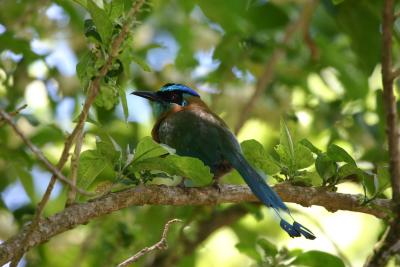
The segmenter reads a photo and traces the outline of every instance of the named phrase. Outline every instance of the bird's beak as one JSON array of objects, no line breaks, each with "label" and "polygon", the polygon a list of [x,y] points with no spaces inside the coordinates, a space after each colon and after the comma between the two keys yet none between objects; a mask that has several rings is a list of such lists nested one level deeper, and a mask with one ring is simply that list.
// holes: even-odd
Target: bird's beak
[{"label": "bird's beak", "polygon": [[147,99],[153,101],[158,102],[162,102],[163,100],[156,92],[142,91],[135,91],[131,93],[131,94],[139,96]]}]

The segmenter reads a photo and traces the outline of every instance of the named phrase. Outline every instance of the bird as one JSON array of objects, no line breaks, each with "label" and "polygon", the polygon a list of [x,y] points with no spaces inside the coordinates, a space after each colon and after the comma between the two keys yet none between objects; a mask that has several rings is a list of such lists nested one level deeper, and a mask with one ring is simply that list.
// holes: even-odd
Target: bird
[{"label": "bird", "polygon": [[188,86],[177,83],[166,83],[157,92],[147,91],[135,91],[131,94],[150,100],[155,103],[154,108],[157,119],[151,133],[153,140],[159,143],[165,144],[175,149],[177,155],[197,158],[210,168],[216,180],[233,169],[237,170],[256,197],[265,205],[273,209],[280,221],[280,226],[292,238],[301,236],[312,240],[317,237],[308,229],[293,219],[288,208],[274,190],[266,183],[261,174],[254,169],[245,158],[238,141],[227,125],[217,114],[213,113],[195,90]]}]

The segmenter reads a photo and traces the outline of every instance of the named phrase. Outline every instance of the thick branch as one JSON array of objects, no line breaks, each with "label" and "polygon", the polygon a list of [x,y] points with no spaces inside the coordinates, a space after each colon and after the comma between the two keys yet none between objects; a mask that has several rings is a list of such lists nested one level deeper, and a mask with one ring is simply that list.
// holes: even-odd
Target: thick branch
[{"label": "thick branch", "polygon": [[[0,265],[4,264],[12,259],[15,255],[16,251],[21,250],[25,252],[31,248],[44,242],[56,235],[86,223],[93,219],[133,205],[213,205],[225,203],[255,202],[257,199],[246,186],[239,186],[227,185],[221,186],[220,192],[213,187],[197,188],[186,188],[159,186],[145,186],[141,185],[133,188],[103,196],[86,203],[73,205],[58,213],[48,218],[41,218],[28,243],[21,242],[23,241],[30,225],[25,226],[17,235],[0,245]],[[284,201],[297,203],[307,207],[314,205],[320,205],[333,212],[339,210],[347,210],[361,212],[373,215],[380,218],[386,218],[392,208],[391,202],[384,199],[375,199],[367,206],[360,205],[359,196],[332,192],[327,192],[322,189],[298,187],[287,184],[280,184],[274,188]]]},{"label": "thick branch", "polygon": [[393,194],[392,198],[394,207],[393,211],[395,215],[394,219],[390,222],[390,227],[382,238],[374,251],[365,264],[366,267],[381,267],[385,266],[391,257],[396,254],[400,253],[400,165],[400,160],[399,133],[397,107],[396,99],[393,88],[393,82],[398,74],[398,71],[393,72],[392,59],[392,40],[394,16],[394,0],[384,0],[382,35],[382,73],[383,97],[386,120],[386,125],[390,163],[389,167],[390,171],[392,190]]}]

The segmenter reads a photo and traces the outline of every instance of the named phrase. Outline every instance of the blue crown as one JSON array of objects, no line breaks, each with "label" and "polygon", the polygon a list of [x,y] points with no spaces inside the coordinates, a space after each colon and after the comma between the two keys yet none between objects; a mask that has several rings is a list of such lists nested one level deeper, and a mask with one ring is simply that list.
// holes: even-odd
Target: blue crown
[{"label": "blue crown", "polygon": [[200,97],[200,95],[194,90],[187,86],[180,84],[172,83],[168,83],[161,87],[160,91],[164,92],[169,91],[179,91],[195,96]]}]

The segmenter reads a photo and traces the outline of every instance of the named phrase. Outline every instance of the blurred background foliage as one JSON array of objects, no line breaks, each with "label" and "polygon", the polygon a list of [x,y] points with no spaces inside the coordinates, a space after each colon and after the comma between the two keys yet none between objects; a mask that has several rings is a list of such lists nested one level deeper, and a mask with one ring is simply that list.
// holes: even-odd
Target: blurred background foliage
[{"label": "blurred background foliage", "polygon": [[[257,156],[270,155],[281,168],[272,183],[289,177],[292,182],[310,186],[330,186],[339,192],[365,194],[364,201],[376,196],[389,197],[391,192],[387,187],[387,156],[384,126],[380,69],[381,42],[380,37],[382,0],[286,0],[282,1],[244,0],[216,1],[176,0],[166,1],[154,0],[148,3],[138,17],[131,35],[125,43],[121,54],[104,81],[86,125],[80,175],[97,178],[92,190],[101,190],[117,179],[115,170],[97,158],[95,153],[118,147],[131,152],[143,137],[150,135],[153,120],[151,107],[147,101],[128,95],[134,90],[156,90],[168,82],[184,83],[197,89],[205,100],[233,129],[238,128],[246,104],[270,65],[272,78],[252,104],[238,135],[240,141],[255,139],[242,144],[247,155],[255,165],[270,175],[262,160],[257,163]],[[169,250],[164,254],[147,256],[139,262],[140,266],[287,266],[291,265],[320,266],[322,260],[326,266],[361,266],[386,227],[384,223],[369,215],[340,211],[332,214],[319,207],[304,208],[294,204],[290,207],[318,237],[315,241],[288,238],[280,229],[269,210],[252,205],[208,207],[132,207],[99,219],[58,236],[29,252],[22,261],[21,266],[112,266],[140,249],[159,240],[164,223],[170,218],[177,217],[186,221],[183,227],[174,225],[169,237]],[[71,131],[85,98],[87,84],[104,62],[103,57],[114,34],[119,31],[123,17],[133,0],[20,1],[2,0],[0,15],[0,106],[11,112],[27,104],[14,121],[54,164],[60,155],[66,133]],[[2,123],[0,130],[0,240],[7,240],[30,218],[51,176],[9,127]],[[289,128],[291,136],[312,160],[285,171],[279,148],[286,140],[280,129]],[[49,216],[65,206],[66,190],[58,183],[45,212]],[[394,57],[399,57],[400,22],[396,21],[394,35]],[[225,178],[225,182],[241,183],[233,173]],[[148,173],[141,172],[142,177],[154,178]],[[307,167],[308,178],[300,171]],[[235,214],[220,222],[225,214]],[[157,179],[152,182],[165,183],[165,179]],[[68,175],[69,165],[64,170]]]}]

